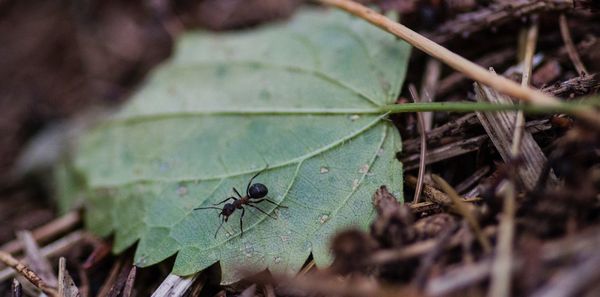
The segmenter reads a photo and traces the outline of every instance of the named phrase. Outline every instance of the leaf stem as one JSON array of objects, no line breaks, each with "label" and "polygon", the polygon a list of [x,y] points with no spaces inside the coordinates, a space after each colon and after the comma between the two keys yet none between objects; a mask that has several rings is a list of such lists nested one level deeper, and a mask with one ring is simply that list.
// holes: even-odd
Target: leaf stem
[{"label": "leaf stem", "polygon": [[600,102],[575,102],[563,103],[553,106],[543,106],[504,104],[497,104],[477,102],[429,102],[425,103],[408,103],[392,105],[384,105],[379,108],[379,112],[396,113],[419,112],[433,112],[438,111],[451,112],[455,112],[494,111],[514,111],[523,110],[524,112],[541,114],[546,113],[563,113],[574,114],[580,111],[600,106]]}]

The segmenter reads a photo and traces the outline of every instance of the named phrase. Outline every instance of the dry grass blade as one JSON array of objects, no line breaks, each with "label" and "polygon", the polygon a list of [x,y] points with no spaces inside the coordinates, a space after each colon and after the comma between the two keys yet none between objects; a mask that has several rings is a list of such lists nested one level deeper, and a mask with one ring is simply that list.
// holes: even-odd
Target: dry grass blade
[{"label": "dry grass blade", "polygon": [[456,209],[465,219],[475,234],[478,240],[486,253],[491,252],[492,246],[488,238],[483,234],[480,226],[477,220],[461,197],[458,194],[447,182],[440,177],[436,175],[432,175],[432,178],[441,189],[449,196],[453,203],[453,205]]},{"label": "dry grass blade", "polygon": [[52,297],[59,296],[57,291],[52,287],[45,282],[33,271],[6,252],[0,251],[0,261],[10,267],[23,276],[43,292],[48,295]]},{"label": "dry grass blade", "polygon": [[[533,54],[534,56],[537,41],[538,31],[538,26],[536,22],[523,32],[525,37],[524,56],[522,64],[523,68],[521,86],[527,87],[532,73],[533,63]],[[519,111],[516,118],[512,144],[511,149],[511,154],[513,158],[516,158],[519,153],[525,127],[525,119],[523,111]]]},{"label": "dry grass blade", "polygon": [[[410,44],[474,80],[478,81],[502,93],[521,100],[542,106],[555,106],[561,103],[558,99],[534,89],[523,87],[508,79],[491,73],[483,68],[468,60],[454,53],[401,24],[394,21],[373,10],[353,1],[347,0],[316,0],[319,2],[342,9],[367,21],[399,37]],[[579,109],[575,113],[578,117],[595,126],[600,128],[600,115],[596,112],[592,110]]]},{"label": "dry grass blade", "polygon": [[[514,236],[514,222],[516,198],[516,186],[514,180],[509,180],[504,190],[504,207],[500,219],[498,240],[495,257],[493,262],[491,282],[488,295],[492,297],[506,297],[510,296],[511,290],[511,268],[513,257],[513,252],[512,247]],[[532,63],[538,32],[538,26],[535,21],[528,29],[524,30],[525,42],[524,50],[522,83],[523,87],[528,85],[532,70]],[[514,159],[518,157],[524,133],[524,126],[525,120],[523,112],[519,111],[516,118],[510,155]],[[543,168],[544,164],[538,164]],[[541,157],[546,158],[542,154]]]},{"label": "dry grass blade", "polygon": [[588,72],[581,60],[571,37],[571,33],[570,32],[565,14],[564,13],[560,15],[559,20],[560,30],[562,38],[565,44],[566,49],[569,57],[574,66],[579,74],[583,76],[587,76]]}]

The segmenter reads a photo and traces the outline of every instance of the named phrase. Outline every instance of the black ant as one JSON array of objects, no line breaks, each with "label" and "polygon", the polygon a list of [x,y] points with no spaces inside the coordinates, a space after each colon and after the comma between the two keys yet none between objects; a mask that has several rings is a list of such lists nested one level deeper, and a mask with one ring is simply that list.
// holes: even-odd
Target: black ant
[{"label": "black ant", "polygon": [[[221,219],[221,223],[215,233],[215,239],[224,222],[227,222],[229,217],[233,214],[236,209],[241,209],[242,212],[240,216],[240,224],[241,238],[243,235],[243,219],[245,212],[244,205],[254,208],[266,215],[274,219],[278,219],[254,205],[255,204],[265,201],[286,209],[286,206],[281,206],[265,197],[268,193],[268,189],[263,183],[256,183],[252,184],[252,181],[260,174],[265,170],[263,170],[253,176],[248,183],[245,196],[242,196],[234,186],[233,189],[238,198],[232,196],[218,203],[214,204],[215,206],[203,207],[196,208],[193,210],[204,209],[217,209],[222,211],[218,214]],[[235,200],[231,203],[227,203],[221,208],[215,207],[232,199]]]}]

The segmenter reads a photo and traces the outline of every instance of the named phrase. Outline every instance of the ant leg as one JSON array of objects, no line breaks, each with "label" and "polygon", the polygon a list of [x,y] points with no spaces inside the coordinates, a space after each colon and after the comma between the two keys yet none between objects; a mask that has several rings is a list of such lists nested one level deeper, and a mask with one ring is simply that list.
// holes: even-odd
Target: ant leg
[{"label": "ant leg", "polygon": [[243,218],[245,213],[245,209],[243,208],[241,208],[242,212],[240,216],[240,229],[241,233],[240,238],[243,237]]},{"label": "ant leg", "polygon": [[267,167],[255,174],[249,181],[247,185],[246,194],[247,196],[248,194],[248,192],[253,180],[268,168],[268,165]]},{"label": "ant leg", "polygon": [[216,240],[217,235],[219,231],[223,225],[223,224],[225,221],[225,217],[223,216],[221,220],[221,222],[218,228],[215,233],[214,237]]},{"label": "ant leg", "polygon": [[256,209],[266,215],[272,218],[273,219],[278,219],[275,217],[271,215],[273,214],[270,214],[255,206],[250,204],[246,204],[249,206]]},{"label": "ant leg", "polygon": [[243,198],[242,197],[241,195],[235,187],[233,187],[233,191],[237,194],[239,198]]},{"label": "ant leg", "polygon": [[268,202],[275,205],[276,206],[280,207],[281,208],[288,208],[287,206],[279,205],[275,202],[271,200],[266,198],[261,198],[263,199],[253,201],[253,203],[258,203],[264,201]]},{"label": "ant leg", "polygon": [[224,203],[230,200],[230,199],[237,200],[237,198],[236,198],[232,196],[233,197],[230,197],[218,203],[212,205],[219,205]]}]

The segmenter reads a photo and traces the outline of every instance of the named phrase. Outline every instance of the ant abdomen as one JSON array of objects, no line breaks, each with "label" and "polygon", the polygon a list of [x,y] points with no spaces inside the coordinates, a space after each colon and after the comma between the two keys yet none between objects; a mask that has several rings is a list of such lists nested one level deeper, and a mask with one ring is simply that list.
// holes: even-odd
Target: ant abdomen
[{"label": "ant abdomen", "polygon": [[265,197],[268,193],[268,188],[263,184],[259,183],[255,183],[250,186],[248,190],[248,194],[249,198],[255,198],[253,199],[261,198]]}]

